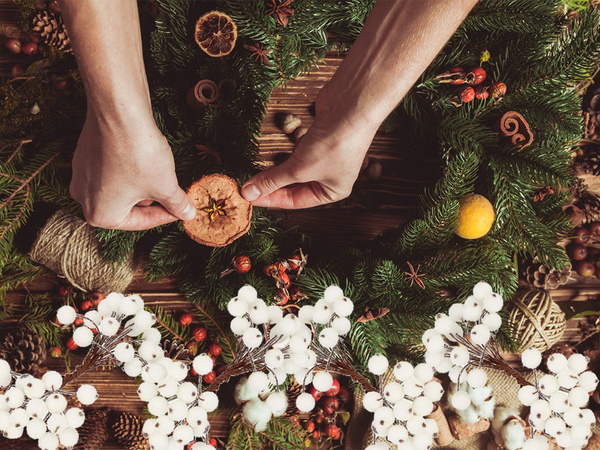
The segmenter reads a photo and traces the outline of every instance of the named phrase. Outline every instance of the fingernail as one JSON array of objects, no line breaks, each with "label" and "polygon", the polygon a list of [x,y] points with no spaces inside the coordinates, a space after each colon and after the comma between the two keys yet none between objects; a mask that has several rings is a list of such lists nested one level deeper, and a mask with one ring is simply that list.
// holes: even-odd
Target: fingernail
[{"label": "fingernail", "polygon": [[259,189],[253,184],[249,184],[245,186],[244,186],[242,190],[242,194],[246,200],[251,201],[253,201],[257,199],[260,195],[261,194]]},{"label": "fingernail", "polygon": [[182,220],[192,220],[195,216],[196,214],[196,210],[194,206],[190,203],[188,203],[188,204],[182,212],[181,215]]}]

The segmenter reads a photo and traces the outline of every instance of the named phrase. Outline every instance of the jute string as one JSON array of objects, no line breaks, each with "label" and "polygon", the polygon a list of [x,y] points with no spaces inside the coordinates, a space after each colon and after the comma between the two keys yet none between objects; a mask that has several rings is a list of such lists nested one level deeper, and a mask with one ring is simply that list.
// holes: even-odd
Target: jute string
[{"label": "jute string", "polygon": [[44,227],[39,233],[30,250],[30,256],[32,260],[45,266],[65,279],[73,286],[83,291],[108,293],[114,291],[119,292],[124,291],[133,279],[135,272],[133,253],[122,265],[115,265],[106,261],[102,256],[101,245],[90,226],[83,220],[59,209],[48,221]]}]

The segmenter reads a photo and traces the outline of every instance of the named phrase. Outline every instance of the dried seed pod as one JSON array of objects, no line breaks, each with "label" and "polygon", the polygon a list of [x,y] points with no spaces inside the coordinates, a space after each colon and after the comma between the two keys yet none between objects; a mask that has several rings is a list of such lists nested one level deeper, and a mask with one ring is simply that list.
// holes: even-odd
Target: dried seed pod
[{"label": "dried seed pod", "polygon": [[289,113],[284,116],[281,123],[281,127],[282,131],[286,134],[291,134],[297,129],[301,126],[301,119],[293,114]]}]

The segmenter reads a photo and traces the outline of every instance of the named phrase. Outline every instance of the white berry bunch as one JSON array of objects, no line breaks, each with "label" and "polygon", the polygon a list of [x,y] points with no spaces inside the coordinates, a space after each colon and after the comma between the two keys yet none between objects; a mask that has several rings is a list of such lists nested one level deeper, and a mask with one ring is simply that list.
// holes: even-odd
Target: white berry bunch
[{"label": "white berry bunch", "polygon": [[288,406],[287,395],[283,392],[278,391],[272,392],[269,390],[261,392],[254,390],[252,381],[247,377],[241,377],[235,388],[234,399],[238,405],[243,405],[242,414],[245,419],[255,427],[256,431],[261,432],[266,430],[268,423],[272,417],[278,417],[284,414]]},{"label": "white berry bunch", "polygon": [[[246,285],[239,290],[238,295],[229,301],[228,310],[233,317],[230,327],[245,348],[243,355],[249,359],[252,371],[247,380],[248,386],[259,395],[268,391],[269,385],[280,386],[290,374],[303,386],[303,393],[298,396],[296,406],[300,411],[307,412],[315,407],[314,397],[305,391],[304,386],[312,382],[316,389],[323,392],[331,388],[334,381],[330,371],[348,364],[347,358],[340,348],[341,343],[340,338],[349,332],[351,325],[347,317],[353,312],[353,302],[343,294],[342,289],[337,286],[330,286],[324,292],[323,297],[313,305],[305,305],[299,310],[297,315],[291,314],[283,316],[282,310],[276,305],[267,306],[252,286]],[[283,407],[283,399],[278,396],[269,395],[274,399],[266,404],[273,415]]]},{"label": "white berry bunch", "polygon": [[393,368],[393,373],[396,380],[381,386],[381,376],[388,370],[389,364],[387,358],[379,353],[371,357],[368,362],[368,368],[371,373],[380,377],[380,389],[366,393],[363,399],[363,407],[374,414],[372,425],[374,440],[381,438],[388,442],[375,442],[366,449],[372,450],[389,447],[387,443],[404,448],[430,448],[438,432],[438,427],[436,421],[426,417],[433,411],[435,402],[439,401],[443,395],[444,391],[441,384],[434,378],[434,370],[428,363],[421,363],[415,366],[406,361],[398,362]]},{"label": "white berry bunch", "polygon": [[[542,355],[537,349],[529,348],[522,353],[522,365],[534,371],[534,384],[521,387],[518,394],[519,401],[530,408],[529,421],[532,427],[532,432],[537,431],[555,438],[558,445],[564,448],[573,449],[580,449],[585,447],[591,435],[591,428],[596,425],[595,415],[587,406],[590,393],[594,391],[598,383],[598,377],[592,372],[587,370],[588,366],[588,358],[580,354],[574,354],[568,358],[559,353],[551,355],[547,360],[548,374],[541,374],[536,370],[542,362]],[[528,441],[524,449],[533,450],[549,448]]]},{"label": "white berry bunch", "polygon": [[54,371],[49,371],[44,374],[41,379],[28,374],[22,374],[12,371],[7,361],[0,359],[0,389],[5,389],[4,393],[0,395],[0,430],[5,438],[12,439],[17,439],[25,434],[32,439],[37,440],[38,447],[45,450],[54,450],[61,446],[72,449],[78,441],[79,437],[77,429],[84,423],[85,415],[83,410],[76,407],[68,408],[67,396],[76,395],[79,401],[84,405],[91,405],[97,398],[97,392],[93,386],[84,384],[79,387],[76,393],[64,391],[63,387],[66,383],[61,374]]}]

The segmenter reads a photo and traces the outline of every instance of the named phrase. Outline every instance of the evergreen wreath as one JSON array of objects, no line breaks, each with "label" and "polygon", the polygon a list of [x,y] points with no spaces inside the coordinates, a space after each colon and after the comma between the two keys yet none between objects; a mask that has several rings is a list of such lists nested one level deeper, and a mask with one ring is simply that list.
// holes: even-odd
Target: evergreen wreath
[{"label": "evergreen wreath", "polygon": [[[348,338],[355,363],[367,376],[366,363],[375,352],[405,358],[419,352],[414,345],[424,330],[432,326],[434,315],[444,310],[479,280],[485,280],[506,299],[517,289],[517,273],[512,260],[518,256],[536,257],[550,268],[561,268],[569,260],[558,243],[571,227],[563,211],[572,181],[570,148],[582,135],[579,82],[586,81],[600,55],[600,16],[595,10],[583,11],[575,18],[561,14],[560,1],[481,0],[428,69],[423,73],[386,124],[399,127],[409,137],[402,149],[417,158],[434,153],[443,160],[443,174],[437,183],[423,194],[418,218],[373,242],[367,254],[353,248],[333,252],[311,250],[311,263],[295,282],[314,302],[328,285],[338,284],[355,303],[354,319],[368,307],[388,308],[391,312],[375,321],[354,322]],[[239,41],[229,56],[212,59],[193,42],[195,20],[216,6],[212,1],[158,0],[158,18],[142,22],[155,121],[173,149],[178,179],[184,188],[207,173],[221,172],[242,182],[257,170],[257,138],[271,92],[276,87],[310,70],[334,45],[343,50],[355,40],[372,7],[373,0],[329,1],[294,0],[284,20],[263,1],[218,0],[216,8],[232,17],[237,26]],[[12,315],[5,294],[9,289],[44,275],[45,271],[33,263],[17,245],[17,233],[41,205],[47,203],[81,215],[80,207],[68,196],[69,164],[84,119],[84,94],[72,56],[54,51],[47,66],[30,66],[27,78],[0,83],[3,104],[0,119],[0,320]],[[150,281],[176,275],[181,291],[194,305],[217,305],[221,311],[240,286],[251,283],[263,299],[274,301],[276,286],[262,274],[261,268],[306,243],[295,233],[282,229],[266,210],[255,207],[251,231],[228,246],[214,249],[191,243],[178,222],[139,233],[97,229],[106,258],[119,264],[132,249],[147,250],[146,278]],[[458,107],[453,104],[456,87],[440,84],[435,77],[455,66],[476,67],[486,49],[493,57],[482,65],[492,80],[502,80],[509,88],[501,102],[492,97]],[[490,234],[468,242],[454,235],[461,197],[478,192],[492,201],[497,217]],[[200,80],[231,80],[236,88],[235,98],[224,107],[193,110],[186,104],[186,92]],[[524,148],[505,143],[491,126],[508,111],[519,111],[527,120],[536,139]],[[255,267],[250,272],[220,277],[233,258],[241,253],[250,257]],[[222,165],[200,163],[195,145],[218,146]],[[73,87],[68,94],[57,96],[46,81],[56,73],[69,78]],[[534,193],[546,187],[553,192],[534,202]],[[512,343],[507,329],[497,337],[506,346]],[[423,275],[420,283],[414,283],[413,268]],[[24,17],[31,4],[21,0]],[[30,114],[36,103],[42,112]]]}]

